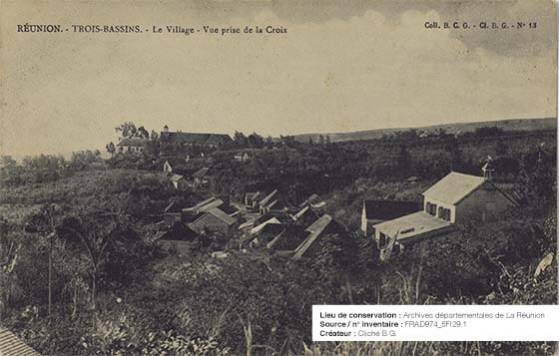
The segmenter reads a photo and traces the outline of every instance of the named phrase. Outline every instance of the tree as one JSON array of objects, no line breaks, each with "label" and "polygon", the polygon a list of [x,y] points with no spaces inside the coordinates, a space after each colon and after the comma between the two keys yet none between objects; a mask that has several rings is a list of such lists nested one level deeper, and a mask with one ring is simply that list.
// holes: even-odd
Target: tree
[{"label": "tree", "polygon": [[115,128],[116,132],[120,134],[121,138],[132,138],[136,136],[138,130],[133,122],[126,122]]},{"label": "tree", "polygon": [[266,147],[268,148],[272,148],[274,145],[274,141],[272,136],[267,136],[266,141]]},{"label": "tree", "polygon": [[461,170],[463,169],[464,162],[463,161],[462,153],[459,146],[458,141],[456,138],[452,138],[448,143],[446,148],[450,155],[450,162],[451,166],[450,168],[452,171]]},{"label": "tree", "polygon": [[397,159],[397,166],[399,173],[403,176],[409,173],[411,166],[411,157],[405,145],[401,145],[400,148]]},{"label": "tree", "polygon": [[135,137],[146,139],[149,139],[150,137],[150,135],[148,131],[142,126],[137,129],[137,131]]},{"label": "tree", "polygon": [[114,241],[124,234],[127,228],[127,216],[119,209],[100,209],[93,207],[81,208],[76,215],[65,219],[61,228],[62,236],[70,243],[72,247],[82,252],[83,256],[88,260],[90,269],[91,287],[91,295],[92,309],[96,311],[96,300],[98,285],[98,280],[101,267],[106,263],[110,248]]},{"label": "tree", "polygon": [[264,146],[264,141],[263,137],[258,134],[254,132],[248,136],[248,143],[250,147],[256,148],[260,148]]},{"label": "tree", "polygon": [[89,150],[82,151],[74,152],[73,151],[69,166],[71,170],[77,171],[86,169],[94,164],[103,162],[100,151],[98,150],[93,151]]},{"label": "tree", "polygon": [[61,208],[55,204],[48,204],[41,207],[38,212],[28,217],[25,226],[26,231],[40,234],[47,237],[49,246],[48,261],[48,316],[51,317],[52,309],[52,279],[53,247],[54,239],[57,233],[57,228],[61,215]]},{"label": "tree", "polygon": [[248,141],[246,136],[241,132],[237,131],[235,131],[233,139],[234,143],[238,146],[243,147],[247,146]]},{"label": "tree", "polygon": [[114,156],[115,152],[116,152],[116,148],[113,142],[111,142],[105,146],[107,151],[111,156],[111,157]]}]

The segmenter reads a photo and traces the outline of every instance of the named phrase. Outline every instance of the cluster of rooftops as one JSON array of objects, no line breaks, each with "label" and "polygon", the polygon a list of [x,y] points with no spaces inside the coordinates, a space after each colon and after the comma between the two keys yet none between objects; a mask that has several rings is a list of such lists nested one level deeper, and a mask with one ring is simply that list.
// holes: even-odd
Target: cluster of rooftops
[{"label": "cluster of rooftops", "polygon": [[[211,232],[219,232],[225,235],[236,233],[240,236],[240,248],[261,246],[278,251],[290,251],[295,259],[301,257],[320,236],[331,230],[339,233],[348,232],[321,209],[327,204],[314,193],[300,204],[295,206],[284,199],[277,188],[267,192],[261,191],[246,192],[240,202],[230,202],[228,197],[210,197],[190,207],[176,207],[172,202],[165,210],[162,226],[167,226],[159,232],[158,238],[165,240],[180,240],[186,237],[207,235]],[[422,193],[420,201],[364,200],[361,222],[361,229],[365,235],[374,238],[382,254],[390,255],[395,247],[398,251],[406,244],[427,238],[451,234],[458,224],[474,219],[485,220],[497,217],[510,206],[519,205],[520,201],[513,191],[508,191],[494,182],[492,178],[493,169],[489,162],[483,168],[483,176],[451,172]],[[182,224],[183,233],[174,234],[176,226],[172,227],[176,223]]]},{"label": "cluster of rooftops", "polygon": [[202,239],[213,233],[220,233],[227,236],[235,235],[239,237],[239,248],[252,247],[261,247],[281,253],[290,255],[296,259],[302,257],[321,235],[331,232],[342,232],[340,225],[335,222],[330,215],[324,213],[322,208],[326,205],[316,194],[312,194],[303,202],[295,206],[288,203],[276,189],[266,193],[261,191],[247,192],[241,202],[231,202],[228,197],[219,197],[213,196],[189,207],[181,207],[172,201],[165,209],[162,221],[158,224],[159,230],[153,238],[164,245],[171,245],[179,250],[181,245],[188,249],[187,244],[195,238]]}]

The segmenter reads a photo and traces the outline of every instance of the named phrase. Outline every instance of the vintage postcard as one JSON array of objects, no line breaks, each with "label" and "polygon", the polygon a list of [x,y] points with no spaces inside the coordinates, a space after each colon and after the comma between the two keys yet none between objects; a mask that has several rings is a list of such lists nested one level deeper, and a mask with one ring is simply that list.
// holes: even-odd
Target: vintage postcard
[{"label": "vintage postcard", "polygon": [[557,294],[557,4],[550,0],[351,0],[143,0],[67,1],[59,0],[0,0],[0,355],[554,355],[557,351]]}]

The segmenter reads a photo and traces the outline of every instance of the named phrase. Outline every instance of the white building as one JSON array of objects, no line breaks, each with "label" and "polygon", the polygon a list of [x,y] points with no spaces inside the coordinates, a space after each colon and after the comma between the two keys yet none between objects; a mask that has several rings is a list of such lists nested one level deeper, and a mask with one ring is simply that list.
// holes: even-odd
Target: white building
[{"label": "white building", "polygon": [[423,210],[391,220],[374,225],[375,239],[381,251],[381,259],[386,259],[391,255],[394,249],[398,250],[408,243],[437,236],[445,235],[455,230],[455,225],[474,220],[479,221],[484,221],[496,219],[507,209],[515,204],[514,200],[501,190],[492,182],[490,174],[493,170],[484,165],[484,177],[475,176],[456,172],[451,172],[423,193]]}]

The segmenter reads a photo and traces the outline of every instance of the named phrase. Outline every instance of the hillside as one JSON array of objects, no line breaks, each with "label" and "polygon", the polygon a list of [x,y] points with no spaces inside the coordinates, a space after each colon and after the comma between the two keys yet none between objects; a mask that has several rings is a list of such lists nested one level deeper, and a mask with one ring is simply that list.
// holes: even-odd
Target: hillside
[{"label": "hillside", "polygon": [[381,129],[360,131],[341,133],[329,133],[321,134],[315,133],[295,135],[296,140],[302,142],[308,142],[311,137],[313,141],[318,142],[320,136],[329,136],[332,142],[352,141],[378,139],[384,135],[406,130],[415,129],[421,130],[427,132],[433,132],[441,129],[451,133],[461,133],[472,132],[479,128],[486,127],[496,127],[508,131],[530,131],[556,129],[557,125],[557,118],[541,118],[539,119],[513,119],[494,121],[490,121],[467,123],[457,123],[420,127],[399,128],[391,129]]}]

